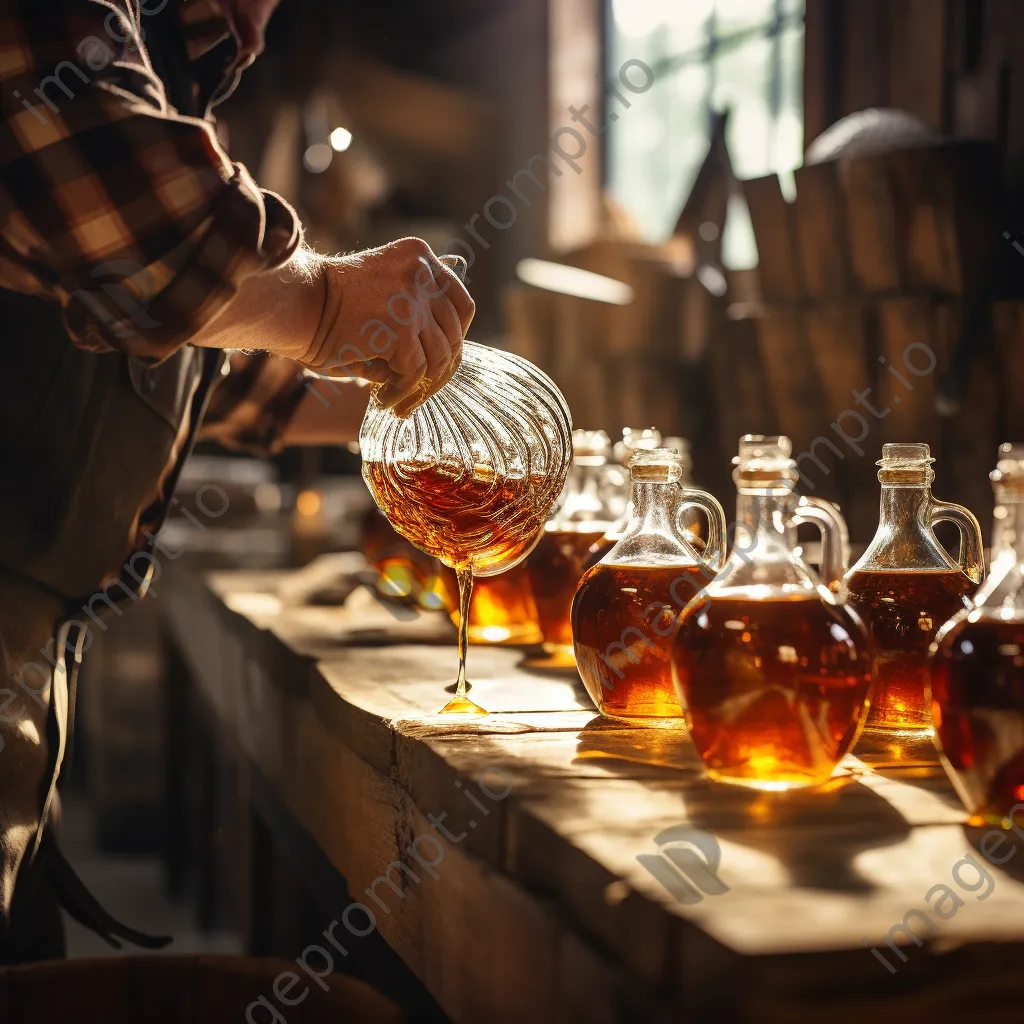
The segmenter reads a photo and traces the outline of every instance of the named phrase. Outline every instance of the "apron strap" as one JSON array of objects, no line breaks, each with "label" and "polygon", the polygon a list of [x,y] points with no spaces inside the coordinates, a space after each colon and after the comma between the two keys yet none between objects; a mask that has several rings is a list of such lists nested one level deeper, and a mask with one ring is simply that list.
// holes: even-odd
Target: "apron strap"
[{"label": "apron strap", "polygon": [[[61,769],[67,749],[69,730],[69,712],[74,703],[73,694],[76,687],[85,638],[85,630],[81,625],[71,621],[61,623],[57,632],[54,654],[55,663],[52,678],[50,712],[56,726],[56,747],[50,751],[49,782],[36,832],[32,853],[33,859],[37,855],[55,796]],[[67,655],[70,650],[73,659],[69,667]]]}]

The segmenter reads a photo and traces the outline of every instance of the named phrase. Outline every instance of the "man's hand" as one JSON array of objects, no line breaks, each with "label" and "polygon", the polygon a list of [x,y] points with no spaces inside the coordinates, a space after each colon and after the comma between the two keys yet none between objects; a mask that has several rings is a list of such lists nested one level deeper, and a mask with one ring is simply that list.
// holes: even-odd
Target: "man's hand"
[{"label": "man's hand", "polygon": [[375,396],[382,405],[394,408],[399,415],[405,415],[449,381],[462,359],[462,342],[475,312],[474,302],[456,275],[438,260],[426,243],[416,238],[406,238],[375,249],[340,258],[304,257],[312,262],[310,272],[323,275],[326,297],[318,328],[306,351],[296,356],[308,368],[333,376],[352,376],[383,384]]},{"label": "man's hand", "polygon": [[382,384],[376,399],[404,416],[446,384],[461,362],[463,339],[475,312],[474,302],[456,275],[442,264],[423,240],[406,237],[382,247],[343,257],[323,257],[302,249],[286,267],[247,278],[229,307],[192,339],[193,345],[264,350],[294,359],[318,373],[340,377],[355,377]]}]

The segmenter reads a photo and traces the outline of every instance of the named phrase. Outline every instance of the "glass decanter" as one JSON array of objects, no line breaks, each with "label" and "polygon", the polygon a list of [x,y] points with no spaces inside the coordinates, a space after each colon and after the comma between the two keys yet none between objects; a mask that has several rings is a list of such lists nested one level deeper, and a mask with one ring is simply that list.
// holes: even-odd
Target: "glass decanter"
[{"label": "glass decanter", "polygon": [[466,341],[461,365],[450,381],[404,420],[371,399],[360,433],[363,477],[379,507],[402,536],[455,571],[460,595],[459,670],[454,697],[441,711],[479,714],[487,713],[467,697],[466,656],[473,576],[490,577],[514,567],[530,552],[563,488],[571,457],[571,419],[565,400],[550,378],[522,357]]},{"label": "glass decanter", "polygon": [[[630,461],[632,488],[630,515],[621,537],[596,565],[586,571],[572,604],[572,628],[577,668],[592,699],[603,715],[647,726],[683,727],[681,712],[671,681],[670,655],[677,619],[682,608],[715,577],[724,559],[725,518],[721,505],[710,494],[685,487],[682,456],[673,449],[636,450]],[[702,511],[709,520],[709,542],[703,557],[694,550],[682,517],[693,508]]]},{"label": "glass decanter", "polygon": [[[878,476],[881,483],[880,524],[872,542],[845,578],[851,603],[864,623],[872,641],[872,702],[857,754],[868,762],[909,764],[936,762],[932,725],[927,696],[927,653],[939,627],[959,610],[970,607],[970,597],[984,575],[982,538],[976,518],[964,507],[934,500],[930,489],[934,474],[928,445],[920,443],[884,444]],[[934,524],[948,520],[960,527],[960,564],[943,548],[933,530]]]},{"label": "glass decanter", "polygon": [[[734,546],[716,579],[683,610],[672,653],[672,676],[687,726],[711,779],[767,790],[782,790],[824,783],[854,743],[865,716],[870,683],[868,643],[861,623],[845,603],[842,581],[846,565],[847,529],[835,505],[820,499],[796,496],[792,491],[799,478],[788,437],[741,437],[733,475],[738,491]],[[797,552],[796,524],[814,522],[823,535],[820,579]]]},{"label": "glass decanter", "polygon": [[543,640],[543,647],[552,665],[574,665],[571,619],[572,601],[585,569],[590,549],[607,531],[614,522],[614,512],[610,502],[605,469],[610,451],[609,439],[604,431],[575,430],[572,436],[573,457],[563,502],[545,525],[544,531],[527,564]]},{"label": "glass decanter", "polygon": [[[1010,811],[1024,800],[1024,446],[1001,445],[997,467],[991,475],[996,497],[995,524],[989,576],[975,596],[973,610],[962,610],[941,627],[931,650],[931,711],[947,772],[976,824],[1010,825]],[[1019,810],[1012,817],[1018,828],[1023,822]]]}]

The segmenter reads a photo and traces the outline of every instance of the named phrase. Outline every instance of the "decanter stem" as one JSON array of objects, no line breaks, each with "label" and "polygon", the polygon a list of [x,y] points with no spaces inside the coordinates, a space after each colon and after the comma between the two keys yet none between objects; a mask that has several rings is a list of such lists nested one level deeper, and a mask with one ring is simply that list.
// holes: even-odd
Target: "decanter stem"
[{"label": "decanter stem", "polygon": [[459,594],[460,623],[459,628],[459,668],[456,692],[456,699],[465,697],[467,684],[466,665],[468,642],[468,633],[473,585],[473,573],[471,568],[463,567],[456,570]]}]

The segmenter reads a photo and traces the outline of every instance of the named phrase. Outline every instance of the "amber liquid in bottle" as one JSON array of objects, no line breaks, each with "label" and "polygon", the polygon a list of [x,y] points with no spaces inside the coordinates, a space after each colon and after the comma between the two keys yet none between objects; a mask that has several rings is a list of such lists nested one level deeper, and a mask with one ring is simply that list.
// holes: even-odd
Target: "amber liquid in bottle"
[{"label": "amber liquid in bottle", "polygon": [[[470,642],[518,645],[538,645],[542,639],[528,571],[525,563],[520,563],[511,569],[496,576],[475,579],[469,626]],[[454,622],[458,625],[459,615],[458,587],[455,572],[442,566],[443,594],[444,604]]]},{"label": "amber liquid in bottle", "polygon": [[1024,622],[1003,621],[986,615],[973,622],[965,619],[954,625],[938,644],[932,666],[932,714],[944,755],[956,772],[954,779],[968,807],[976,808],[976,815],[990,823],[1002,822],[1015,805],[1024,800]]},{"label": "amber liquid in bottle", "polygon": [[929,648],[939,628],[956,613],[972,606],[966,596],[976,588],[960,570],[905,571],[855,570],[847,579],[851,604],[864,622],[872,642],[872,668],[873,686],[867,726],[883,729],[930,729],[932,725],[928,693],[929,671],[927,661]]},{"label": "amber liquid in bottle", "polygon": [[603,715],[631,720],[646,719],[649,725],[680,726],[681,710],[671,679],[670,656],[679,613],[698,590],[707,585],[709,574],[697,566],[654,566],[601,564],[587,570],[572,606],[572,627],[577,667],[591,698]]},{"label": "amber liquid in bottle", "polygon": [[862,634],[844,609],[825,604],[813,590],[808,597],[756,599],[711,598],[688,610],[682,620],[672,660],[673,678],[690,734],[712,778],[768,789],[784,789],[827,781],[839,756],[851,745],[862,720],[870,685],[869,660]]},{"label": "amber liquid in bottle", "polygon": [[546,651],[571,663],[573,639],[571,613],[573,598],[585,570],[585,566],[591,547],[604,536],[604,530],[583,530],[547,529],[543,534],[527,562],[540,627]]},{"label": "amber liquid in bottle", "polygon": [[368,563],[374,567],[380,575],[377,585],[378,592],[387,597],[415,601],[425,608],[441,608],[444,596],[438,574],[440,566],[436,559],[420,550],[396,532],[379,508],[374,504],[368,509],[363,521],[363,533],[361,551]]}]

